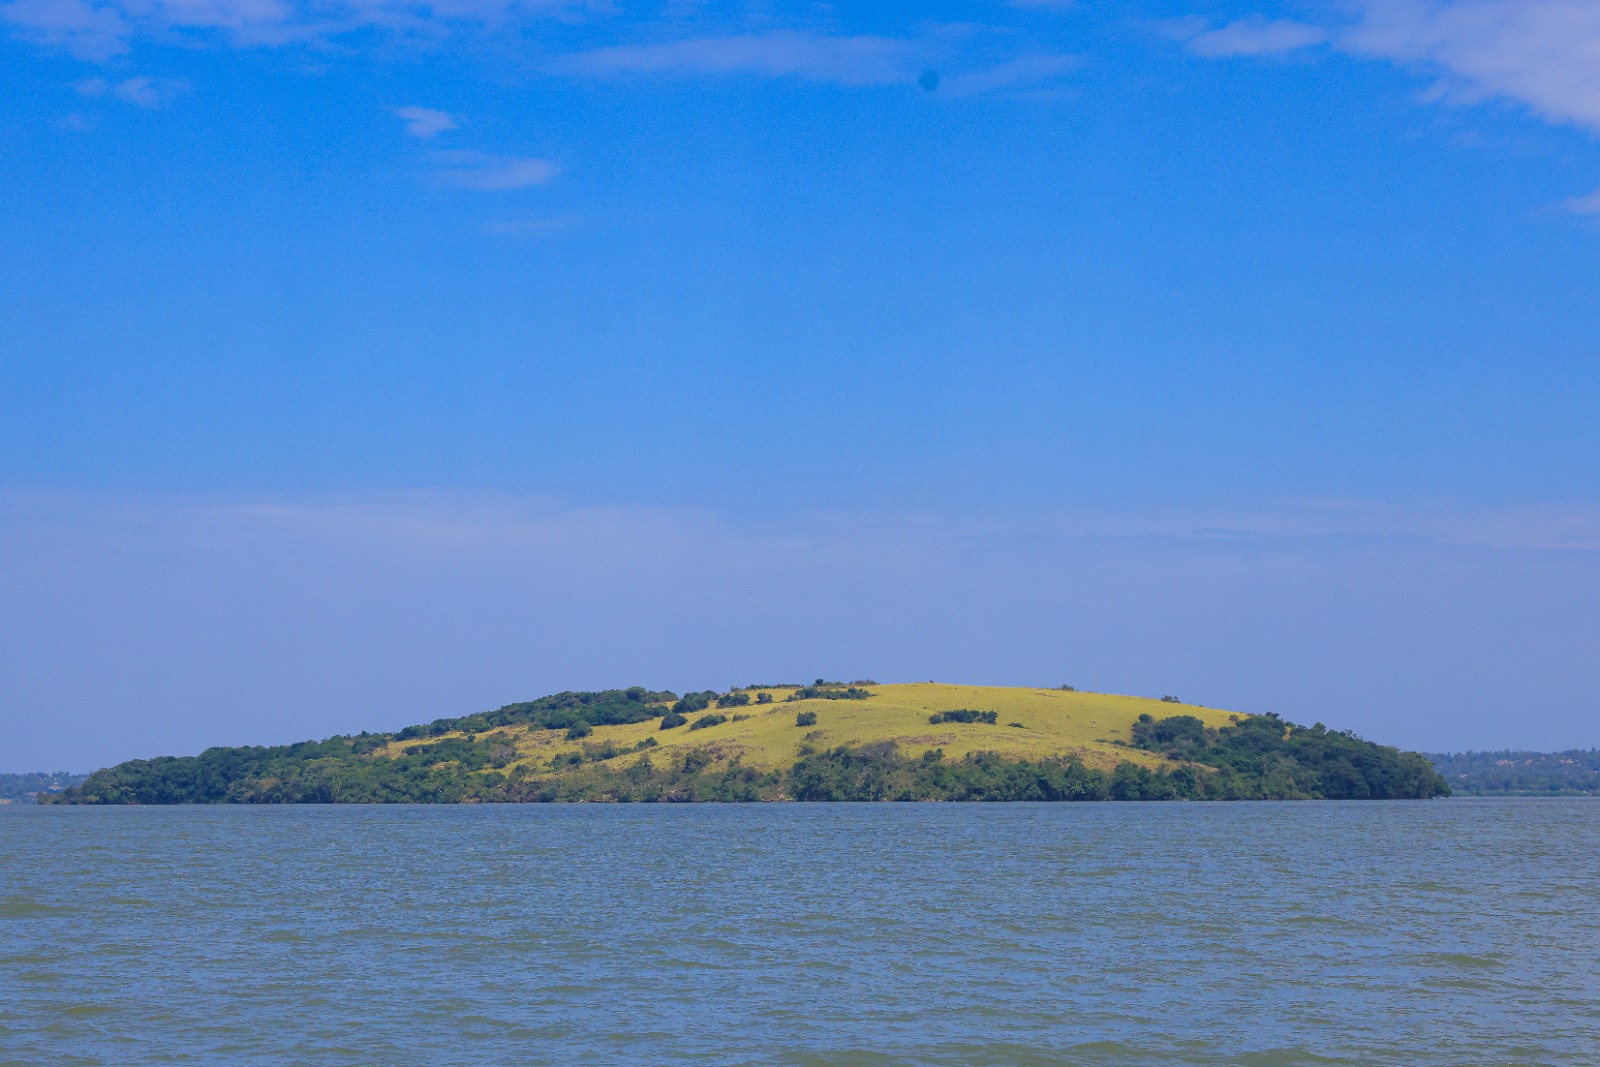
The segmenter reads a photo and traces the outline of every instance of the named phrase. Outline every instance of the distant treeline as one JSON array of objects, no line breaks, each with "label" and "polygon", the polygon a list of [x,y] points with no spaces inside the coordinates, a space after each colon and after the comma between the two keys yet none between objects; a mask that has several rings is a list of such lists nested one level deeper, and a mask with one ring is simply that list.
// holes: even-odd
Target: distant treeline
[{"label": "distant treeline", "polygon": [[[1450,789],[1425,758],[1317,726],[1299,727],[1268,714],[1214,730],[1192,716],[1141,717],[1133,732],[1133,746],[1169,757],[1155,770],[1129,759],[1107,772],[1070,756],[1028,761],[985,752],[947,760],[941,750],[907,757],[890,742],[818,751],[802,743],[791,767],[761,771],[719,757],[713,747],[684,749],[656,762],[654,737],[625,748],[607,741],[560,754],[549,767],[530,767],[506,737],[486,731],[517,724],[565,731],[572,740],[586,738],[595,726],[683,718],[676,695],[637,688],[596,693],[568,693],[389,734],[366,734],[291,745],[209,749],[197,756],[134,760],[90,775],[82,784],[47,800],[89,804],[613,801],[926,800],[1402,799],[1448,795]],[[397,739],[424,741],[395,756],[378,752]],[[717,694],[690,694],[692,705],[710,706]],[[990,721],[986,713],[972,713],[979,726]],[[713,712],[696,723],[723,717]]]},{"label": "distant treeline", "polygon": [[58,793],[81,783],[86,779],[87,775],[64,772],[28,772],[24,773],[0,773],[0,801],[15,803],[32,803],[36,793]]},{"label": "distant treeline", "polygon": [[1529,796],[1600,795],[1600,749],[1574,750],[1552,753],[1514,751],[1470,752],[1451,754],[1426,754],[1429,759],[1455,792],[1464,795],[1514,795]]}]

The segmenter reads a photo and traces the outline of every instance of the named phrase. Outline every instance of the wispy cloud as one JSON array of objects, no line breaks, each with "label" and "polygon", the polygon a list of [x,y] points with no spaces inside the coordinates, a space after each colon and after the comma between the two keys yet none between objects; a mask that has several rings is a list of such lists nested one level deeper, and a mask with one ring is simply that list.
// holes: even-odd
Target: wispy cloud
[{"label": "wispy cloud", "polygon": [[1250,16],[1213,29],[1204,20],[1183,20],[1170,24],[1178,36],[1186,39],[1189,49],[1198,55],[1210,58],[1236,56],[1260,56],[1283,55],[1326,42],[1330,35],[1325,28],[1297,21],[1284,19],[1269,20],[1259,16]]},{"label": "wispy cloud", "polygon": [[1324,43],[1346,53],[1394,62],[1435,77],[1438,97],[1471,103],[1497,98],[1522,105],[1544,119],[1600,131],[1600,3],[1595,0],[1351,0],[1352,18],[1323,25],[1253,16],[1214,28],[1202,18],[1168,21],[1164,28],[1198,55],[1213,57],[1280,55]]},{"label": "wispy cloud", "polygon": [[[1155,513],[1077,508],[1058,514],[891,514],[564,506],[556,501],[475,492],[235,498],[0,492],[0,688],[15,705],[36,709],[7,734],[6,757],[19,761],[100,760],[399,725],[560,689],[646,683],[694,690],[779,671],[1004,683],[1073,684],[1124,692],[1180,692],[1191,699],[1378,732],[1386,740],[1470,744],[1592,741],[1600,518],[1596,505],[1478,510],[1359,502],[1267,503]],[[695,604],[695,627],[659,625]],[[1505,706],[1528,708],[1507,738]]]},{"label": "wispy cloud", "polygon": [[910,40],[869,36],[832,36],[782,30],[764,34],[697,38],[655,44],[609,47],[571,55],[558,64],[563,72],[582,75],[652,75],[667,76],[750,75],[798,78],[813,81],[857,85],[909,82],[915,78],[918,44]]},{"label": "wispy cloud", "polygon": [[506,191],[544,184],[560,173],[557,165],[547,160],[528,157],[509,157],[469,151],[434,152],[432,159],[441,168],[435,172],[435,179],[444,184],[480,191]]},{"label": "wispy cloud", "polygon": [[285,0],[0,0],[0,26],[10,26],[14,35],[42,45],[58,47],[85,59],[104,59],[127,52],[135,38],[141,35],[190,43],[216,39],[244,46],[328,43],[336,38],[376,28],[398,35],[436,37],[443,31],[464,26],[498,27],[561,15],[590,4],[590,0]]},{"label": "wispy cloud", "polygon": [[430,108],[414,106],[395,108],[394,114],[405,122],[407,135],[419,138],[428,139],[444,132],[458,128],[459,123],[457,117],[446,111]]},{"label": "wispy cloud", "polygon": [[1587,0],[1359,0],[1360,20],[1340,37],[1340,45],[1350,51],[1416,65],[1439,76],[1445,93],[1468,102],[1499,97],[1519,103],[1546,119],[1600,130],[1600,3]]},{"label": "wispy cloud", "polygon": [[74,88],[80,96],[92,98],[110,96],[143,108],[152,109],[163,107],[190,88],[190,83],[184,79],[135,76],[119,82],[110,82],[101,78],[90,78],[74,83]]},{"label": "wispy cloud", "polygon": [[127,51],[127,39],[133,32],[132,26],[119,8],[92,4],[84,0],[13,0],[0,4],[0,23],[11,26],[16,36],[40,45],[59,47],[81,59],[105,59]]},{"label": "wispy cloud", "polygon": [[1586,216],[1600,216],[1600,189],[1586,195],[1571,198],[1563,202],[1562,206],[1571,213]]}]

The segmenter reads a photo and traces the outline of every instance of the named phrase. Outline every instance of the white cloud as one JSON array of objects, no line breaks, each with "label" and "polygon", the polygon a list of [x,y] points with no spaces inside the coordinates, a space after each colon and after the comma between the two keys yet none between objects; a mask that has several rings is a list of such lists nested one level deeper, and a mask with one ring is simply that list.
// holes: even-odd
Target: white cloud
[{"label": "white cloud", "polygon": [[1254,16],[1214,29],[1198,18],[1168,22],[1165,28],[1197,54],[1210,57],[1281,54],[1325,42],[1346,53],[1395,62],[1435,76],[1441,96],[1467,103],[1499,98],[1523,105],[1544,119],[1600,131],[1600,3],[1595,0],[1352,0],[1353,21],[1323,26]]},{"label": "white cloud", "polygon": [[458,128],[459,123],[457,117],[443,110],[413,106],[407,106],[395,109],[394,113],[406,123],[406,133],[411,136],[425,139],[433,137],[441,133]]},{"label": "white cloud", "polygon": [[791,77],[850,85],[881,84],[912,80],[915,75],[912,60],[918,46],[910,40],[867,36],[826,36],[783,30],[765,34],[691,39],[651,45],[609,47],[572,55],[559,66],[568,73],[594,75],[649,74],[674,76],[751,74],[769,77]]},{"label": "white cloud", "polygon": [[1213,29],[1204,20],[1192,19],[1180,20],[1167,24],[1173,35],[1186,40],[1190,51],[1207,58],[1282,55],[1326,42],[1330,35],[1325,28],[1287,19],[1269,20],[1259,16],[1251,16]]},{"label": "white cloud", "polygon": [[188,90],[189,84],[185,79],[158,78],[146,76],[135,76],[114,84],[102,78],[89,78],[74,83],[73,87],[79,95],[92,98],[109,95],[143,108],[154,109],[164,106],[177,96]]},{"label": "white cloud", "polygon": [[434,175],[440,183],[481,191],[502,191],[518,189],[546,183],[559,173],[559,168],[550,161],[528,157],[507,157],[467,151],[437,152],[432,158],[441,168]]},{"label": "white cloud", "polygon": [[1340,37],[1340,46],[1350,51],[1416,65],[1441,77],[1441,87],[1456,98],[1473,101],[1499,97],[1520,103],[1546,119],[1600,130],[1600,2],[1585,0],[1359,0],[1360,20]]},{"label": "white cloud", "polygon": [[1600,215],[1600,188],[1593,192],[1584,196],[1575,197],[1564,201],[1562,206],[1568,211],[1574,214],[1587,216]]}]

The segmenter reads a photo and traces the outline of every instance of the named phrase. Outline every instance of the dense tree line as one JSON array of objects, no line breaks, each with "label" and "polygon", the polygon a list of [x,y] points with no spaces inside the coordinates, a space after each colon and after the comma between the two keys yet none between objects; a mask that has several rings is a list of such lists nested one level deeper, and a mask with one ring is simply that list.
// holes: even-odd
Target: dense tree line
[{"label": "dense tree line", "polygon": [[1448,754],[1428,754],[1428,758],[1454,791],[1466,795],[1518,795],[1525,796],[1600,795],[1600,749],[1574,750],[1552,753],[1507,750]]},{"label": "dense tree line", "polygon": [[[639,686],[626,689],[595,692],[563,692],[534,701],[510,704],[495,710],[463,717],[439,719],[428,724],[408,727],[392,736],[399,740],[441,735],[453,732],[476,733],[507,726],[525,726],[535,729],[569,729],[581,722],[590,726],[631,724],[662,716],[666,705],[678,699],[673,692],[653,692]],[[707,699],[697,707],[705,707],[716,694],[694,694]]]},{"label": "dense tree line", "polygon": [[1163,754],[1172,759],[1217,768],[1217,772],[1256,782],[1264,793],[1283,798],[1362,799],[1406,799],[1450,795],[1450,787],[1423,755],[1365,741],[1349,731],[1331,731],[1320,723],[1308,728],[1292,724],[1273,714],[1242,717],[1227,727],[1209,728],[1196,716],[1180,715],[1158,720],[1145,714],[1132,727],[1133,745]]}]

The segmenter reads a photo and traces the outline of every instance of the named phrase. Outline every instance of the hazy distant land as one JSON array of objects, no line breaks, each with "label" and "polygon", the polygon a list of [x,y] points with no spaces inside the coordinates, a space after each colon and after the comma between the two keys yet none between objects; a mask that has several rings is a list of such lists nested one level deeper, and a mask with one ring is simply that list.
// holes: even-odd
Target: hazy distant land
[{"label": "hazy distant land", "polygon": [[1553,753],[1510,750],[1447,754],[1431,753],[1426,755],[1456,793],[1464,795],[1545,796],[1600,795],[1600,749],[1574,749]]},{"label": "hazy distant land", "polygon": [[33,803],[37,793],[53,794],[82,783],[88,775],[80,773],[58,772],[26,772],[22,773],[0,773],[0,804]]}]

